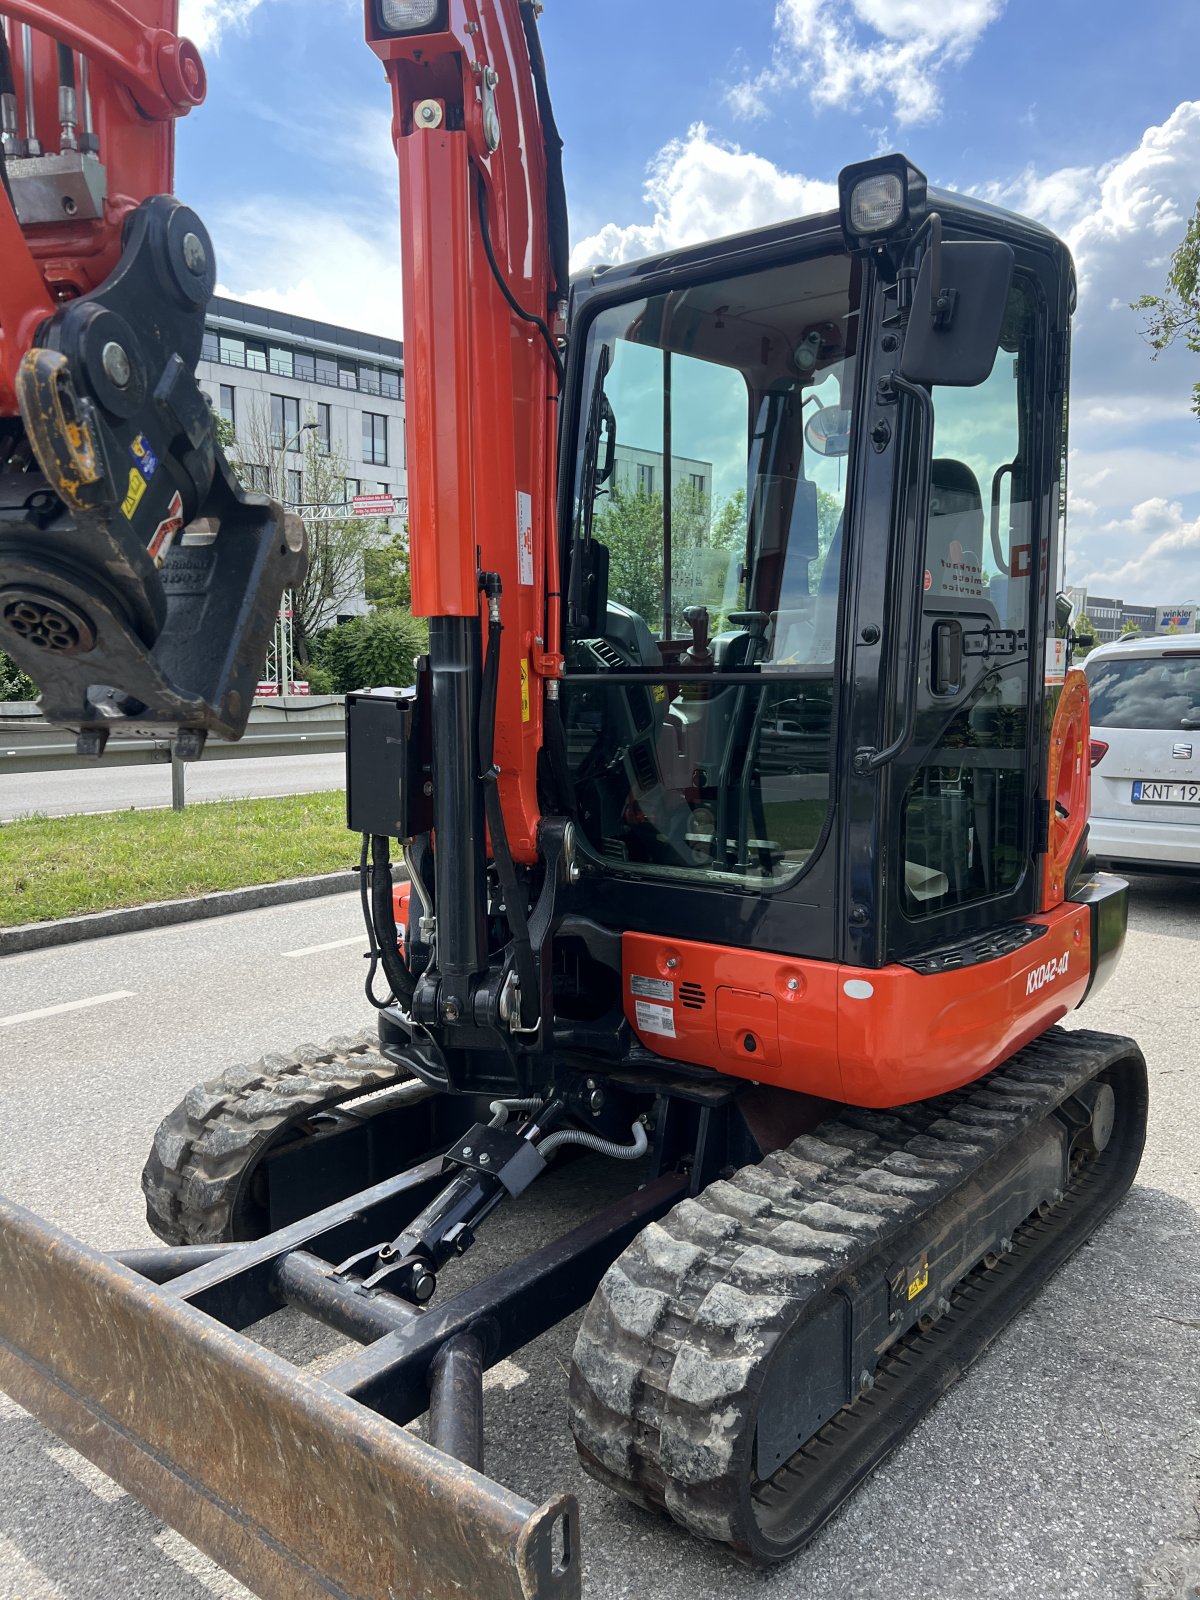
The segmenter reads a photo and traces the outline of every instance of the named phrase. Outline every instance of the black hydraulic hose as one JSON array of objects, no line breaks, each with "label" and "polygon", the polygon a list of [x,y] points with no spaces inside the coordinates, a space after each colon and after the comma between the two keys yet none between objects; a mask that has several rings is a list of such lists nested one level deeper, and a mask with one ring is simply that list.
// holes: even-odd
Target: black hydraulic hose
[{"label": "black hydraulic hose", "polygon": [[509,924],[520,997],[520,1021],[523,1029],[531,1029],[537,1025],[539,993],[537,971],[532,949],[524,900],[510,849],[498,786],[499,771],[494,762],[494,743],[502,626],[499,615],[500,579],[489,573],[484,581],[489,603],[489,624],[479,712],[478,743],[485,812],[495,864]]},{"label": "black hydraulic hose", "polygon": [[567,199],[562,157],[563,143],[554,114],[543,50],[537,23],[537,8],[533,0],[521,0],[520,12],[529,54],[544,142],[547,174],[547,208],[551,259],[557,294],[565,298],[569,288],[569,229]]},{"label": "black hydraulic hose", "polygon": [[564,378],[564,366],[551,330],[543,317],[522,307],[503,276],[496,258],[490,233],[486,194],[483,180],[481,175],[478,180],[478,200],[481,234],[489,266],[505,300],[518,318],[536,327],[542,335],[551,357],[560,387]]},{"label": "black hydraulic hose", "polygon": [[396,1000],[406,1007],[411,1007],[415,986],[415,982],[399,952],[398,935],[392,894],[393,888],[391,872],[389,839],[382,836],[371,836],[371,925],[385,975]]},{"label": "black hydraulic hose", "polygon": [[370,908],[368,851],[371,837],[364,833],[362,837],[359,868],[359,887],[360,903],[369,945],[369,967],[364,987],[366,999],[375,1009],[384,1010],[391,1004],[394,997],[390,995],[381,1001],[374,993],[374,980],[380,964],[380,949],[376,936]]}]

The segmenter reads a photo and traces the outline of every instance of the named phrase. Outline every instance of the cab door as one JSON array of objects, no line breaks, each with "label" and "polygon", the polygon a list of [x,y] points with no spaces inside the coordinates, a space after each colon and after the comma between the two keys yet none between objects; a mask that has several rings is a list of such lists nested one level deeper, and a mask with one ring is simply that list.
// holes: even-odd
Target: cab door
[{"label": "cab door", "polygon": [[1042,699],[1037,627],[1039,574],[1045,571],[1049,413],[1044,397],[1049,319],[1038,278],[1019,270],[1013,277],[998,354],[988,379],[972,388],[932,387],[933,429],[928,508],[917,535],[923,544],[914,740],[890,769],[886,958],[893,960],[1023,915],[1034,908],[1034,828],[1039,786],[1035,776]]}]

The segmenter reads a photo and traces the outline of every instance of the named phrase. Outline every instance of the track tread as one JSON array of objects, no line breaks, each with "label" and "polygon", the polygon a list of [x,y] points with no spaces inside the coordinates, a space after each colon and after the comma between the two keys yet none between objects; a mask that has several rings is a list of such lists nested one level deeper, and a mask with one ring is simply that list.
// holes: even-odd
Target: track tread
[{"label": "track tread", "polygon": [[[773,1347],[785,1330],[842,1275],[881,1254],[922,1212],[951,1195],[976,1168],[1115,1059],[1114,1045],[1136,1053],[1131,1042],[1092,1032],[1054,1029],[969,1088],[926,1102],[885,1112],[852,1110],[679,1205],[636,1238],[604,1277],[581,1324],[571,1369],[570,1414],[580,1459],[591,1475],[642,1507],[667,1513],[694,1533],[730,1544],[744,1559],[764,1560],[748,1520],[754,1403]],[[782,1497],[789,1472],[829,1429],[844,1428],[852,1410],[875,1405],[868,1390],[839,1413],[758,1494]],[[909,1354],[895,1345],[888,1357],[903,1366]]]},{"label": "track tread", "polygon": [[251,1064],[235,1066],[194,1086],[159,1125],[142,1176],[149,1225],[160,1238],[172,1245],[212,1243],[233,1239],[237,1204],[248,1174],[270,1145],[291,1127],[316,1113],[403,1080],[409,1075],[381,1055],[374,1027],[318,1045],[305,1043],[289,1054],[270,1053]]}]

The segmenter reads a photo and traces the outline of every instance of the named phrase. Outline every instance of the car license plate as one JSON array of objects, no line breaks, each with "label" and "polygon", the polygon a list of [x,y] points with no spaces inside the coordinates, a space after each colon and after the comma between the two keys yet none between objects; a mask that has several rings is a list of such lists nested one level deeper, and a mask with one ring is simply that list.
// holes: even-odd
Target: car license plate
[{"label": "car license plate", "polygon": [[1200,782],[1174,782],[1140,780],[1132,783],[1132,802],[1137,803],[1200,805]]}]

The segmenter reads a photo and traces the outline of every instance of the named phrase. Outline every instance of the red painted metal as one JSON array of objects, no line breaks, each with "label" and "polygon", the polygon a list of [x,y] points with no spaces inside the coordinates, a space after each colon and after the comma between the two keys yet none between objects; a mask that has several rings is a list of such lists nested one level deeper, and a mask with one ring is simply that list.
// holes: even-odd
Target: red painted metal
[{"label": "red painted metal", "polygon": [[1090,811],[1090,723],[1087,681],[1083,672],[1075,669],[1068,674],[1057,701],[1051,726],[1047,792],[1050,802],[1047,847],[1042,870],[1042,908],[1046,910],[1063,902],[1068,867],[1084,836]]},{"label": "red painted metal", "polygon": [[7,18],[22,108],[25,71],[21,23],[33,28],[32,62],[37,126],[45,149],[56,150],[58,127],[56,41],[66,44],[88,59],[92,123],[107,176],[107,195],[102,218],[20,228],[6,195],[0,190],[0,257],[4,262],[4,281],[0,291],[0,416],[17,414],[14,380],[21,357],[35,340],[36,329],[58,302],[92,291],[111,273],[119,257],[122,225],[127,214],[146,198],[173,188],[174,119],[204,100],[205,72],[196,47],[176,36],[177,0],[48,0],[0,0],[0,16]]},{"label": "red painted metal", "polygon": [[[518,861],[536,861],[537,756],[542,740],[544,679],[559,673],[557,556],[554,542],[556,377],[549,351],[536,328],[513,315],[485,259],[480,194],[499,268],[520,306],[550,321],[554,292],[546,205],[547,179],[540,118],[517,0],[449,0],[446,27],[438,33],[394,37],[381,33],[369,0],[365,6],[367,40],[385,65],[393,93],[393,131],[400,167],[410,522],[414,611],[424,616],[472,616],[481,608],[475,577],[481,564],[502,576],[504,618],[495,753],[510,845]],[[495,72],[494,105],[501,133],[497,149],[489,152],[485,118],[489,71]],[[428,123],[417,112],[431,104]]]},{"label": "red painted metal", "polygon": [[623,938],[625,1014],[644,1045],[657,1054],[784,1089],[860,1106],[890,1107],[925,1099],[974,1081],[1064,1017],[1082,1001],[1091,980],[1090,908],[1066,902],[1034,920],[1048,931],[1013,953],[971,967],[926,976],[900,964],[873,970],[628,932]]}]

